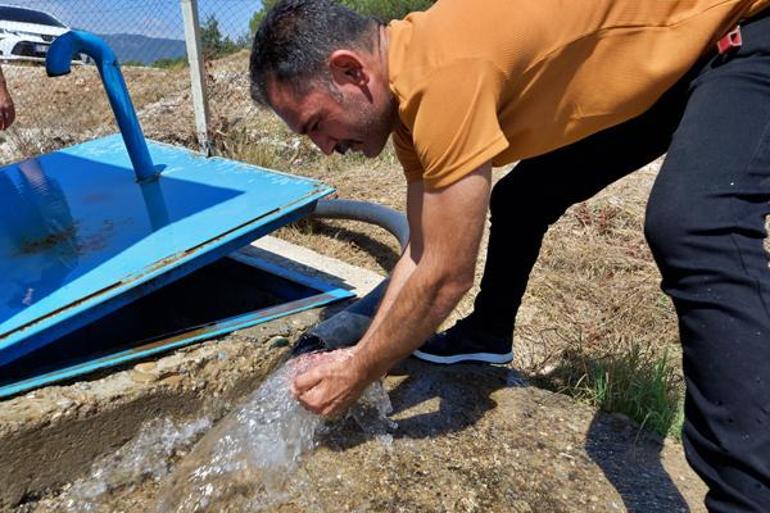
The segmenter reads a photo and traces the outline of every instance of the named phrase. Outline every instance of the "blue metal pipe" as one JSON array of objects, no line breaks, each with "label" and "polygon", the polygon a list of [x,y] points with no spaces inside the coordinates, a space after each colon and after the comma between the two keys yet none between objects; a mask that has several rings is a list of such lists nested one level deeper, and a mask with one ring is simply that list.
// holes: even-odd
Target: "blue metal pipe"
[{"label": "blue metal pipe", "polygon": [[69,74],[72,57],[78,53],[83,53],[94,59],[102,80],[110,103],[126,146],[138,181],[145,181],[157,178],[160,168],[155,167],[150,156],[145,139],[119,66],[117,58],[111,49],[102,39],[88,32],[73,30],[58,37],[50,47],[46,60],[46,69],[48,76],[53,77]]}]

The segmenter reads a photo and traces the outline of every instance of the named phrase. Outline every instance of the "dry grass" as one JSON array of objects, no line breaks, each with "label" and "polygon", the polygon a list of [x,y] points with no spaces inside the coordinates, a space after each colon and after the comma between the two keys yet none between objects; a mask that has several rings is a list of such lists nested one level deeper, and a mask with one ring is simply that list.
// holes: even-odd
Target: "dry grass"
[{"label": "dry grass", "polygon": [[[59,147],[90,139],[117,130],[116,125],[99,77],[93,66],[73,66],[70,75],[53,79],[47,77],[43,66],[20,66],[4,65],[4,73],[16,105],[17,121],[4,137],[1,159],[5,161],[46,152]],[[190,87],[186,72],[166,72],[149,68],[137,68],[129,67],[123,70],[135,108],[140,112],[147,107]]]},{"label": "dry grass", "polygon": [[679,436],[682,418],[681,350],[678,341],[676,318],[672,303],[659,289],[660,276],[643,237],[643,219],[647,198],[659,166],[655,163],[618,182],[587,202],[575,206],[548,232],[539,260],[533,273],[517,324],[518,365],[526,370],[543,386],[567,393],[602,409],[624,413],[658,433]]},{"label": "dry grass", "polygon": [[[515,365],[544,384],[600,405],[595,396],[581,389],[593,374],[584,362],[636,362],[633,357],[641,348],[652,371],[664,356],[674,369],[673,377],[666,377],[666,387],[678,395],[679,350],[675,316],[669,300],[658,290],[659,276],[643,239],[642,224],[647,197],[657,169],[653,165],[611,186],[596,197],[569,210],[548,233],[517,321]],[[371,201],[404,209],[405,182],[391,149],[374,161],[353,156],[325,158],[305,140],[292,134],[271,114],[256,108],[248,98],[247,53],[241,52],[211,64],[208,68],[214,147],[218,154],[321,180],[337,188],[340,197]],[[77,68],[69,78],[45,79],[40,68],[6,67],[6,73],[17,104],[18,123],[0,145],[3,161],[35,154],[116,130],[94,69]],[[157,70],[131,67],[124,72],[147,136],[195,148],[187,70]],[[276,232],[278,236],[348,262],[385,274],[397,260],[398,248],[394,238],[377,228],[355,222],[302,222]],[[448,323],[470,311],[476,288],[461,303]],[[480,278],[485,256],[482,250],[477,273]],[[564,369],[572,369],[573,373],[565,379]],[[496,170],[498,180],[507,170]]]},{"label": "dry grass", "polygon": [[540,259],[532,276],[525,306],[519,320],[519,338],[543,347],[543,358],[522,363],[535,370],[547,370],[552,347],[579,347],[594,354],[599,354],[636,345],[664,350],[675,345],[678,339],[674,312],[670,300],[659,290],[660,277],[643,238],[643,218],[647,195],[655,176],[656,166],[651,166],[615,184],[587,202],[573,207],[549,232],[544,243]]}]

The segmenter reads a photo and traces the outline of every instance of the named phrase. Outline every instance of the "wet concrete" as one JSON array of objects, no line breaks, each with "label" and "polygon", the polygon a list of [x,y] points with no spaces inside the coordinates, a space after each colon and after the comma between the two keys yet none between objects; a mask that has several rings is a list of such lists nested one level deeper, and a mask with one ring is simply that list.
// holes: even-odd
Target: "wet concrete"
[{"label": "wet concrete", "polygon": [[85,472],[96,457],[117,448],[135,435],[142,424],[159,416],[184,417],[207,411],[214,418],[223,414],[232,406],[232,402],[257,386],[285,355],[289,339],[317,319],[318,311],[308,313],[236,333],[220,339],[177,351],[158,360],[141,363],[95,380],[91,378],[71,385],[47,387],[3,402],[0,408],[0,467],[13,471],[0,473],[0,510],[7,509],[25,499],[61,485]]}]

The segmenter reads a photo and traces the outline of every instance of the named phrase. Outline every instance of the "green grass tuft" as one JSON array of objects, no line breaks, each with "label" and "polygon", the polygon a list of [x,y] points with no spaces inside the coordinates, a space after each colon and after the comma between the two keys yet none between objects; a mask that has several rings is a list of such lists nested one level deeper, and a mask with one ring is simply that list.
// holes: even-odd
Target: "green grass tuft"
[{"label": "green grass tuft", "polygon": [[681,383],[676,368],[666,352],[656,356],[643,350],[638,346],[631,346],[625,354],[616,354],[601,358],[591,358],[582,353],[573,351],[566,353],[563,363],[546,378],[549,387],[608,412],[623,413],[639,423],[641,427],[659,435],[680,439],[683,420],[683,396]]}]

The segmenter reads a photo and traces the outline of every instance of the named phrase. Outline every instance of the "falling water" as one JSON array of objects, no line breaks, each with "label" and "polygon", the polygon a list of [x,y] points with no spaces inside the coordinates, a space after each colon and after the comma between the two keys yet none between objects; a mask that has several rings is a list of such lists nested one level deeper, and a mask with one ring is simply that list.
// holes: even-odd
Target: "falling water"
[{"label": "falling water", "polygon": [[[340,421],[330,422],[304,409],[291,394],[290,387],[293,377],[323,360],[328,361],[348,357],[343,351],[309,354],[289,361],[277,370],[239,406],[213,426],[208,415],[183,424],[167,418],[153,420],[144,425],[137,436],[114,453],[102,458],[93,465],[88,476],[67,486],[50,506],[52,511],[64,511],[68,513],[94,513],[114,510],[113,501],[144,486],[148,482],[161,483],[155,507],[155,513],[240,512],[255,512],[284,503],[292,493],[299,493],[312,503],[312,479],[298,476],[296,470],[303,457],[313,449],[322,435],[338,426]],[[362,397],[349,413],[367,434],[375,436],[388,446],[392,441],[390,432],[397,426],[386,417],[392,411],[389,399],[380,382],[365,389]]]},{"label": "falling water", "polygon": [[212,427],[211,421],[205,417],[190,422],[178,424],[167,418],[152,420],[144,425],[137,436],[114,453],[102,458],[93,465],[87,478],[77,480],[65,491],[63,499],[63,509],[69,513],[88,513],[100,510],[113,491],[136,485],[148,479],[158,481],[168,476],[171,470],[171,460],[188,449],[205,432]]},{"label": "falling water", "polygon": [[[326,425],[322,418],[304,409],[292,395],[290,388],[293,377],[317,363],[319,359],[346,358],[341,350],[337,356],[332,353],[308,355],[290,361],[274,373],[243,403],[208,432],[163,484],[156,506],[156,513],[194,513],[208,511],[244,511],[255,512],[282,503],[287,497],[287,483],[303,456],[313,449]],[[350,413],[367,433],[379,436],[387,443],[392,426],[386,416],[390,411],[390,402],[381,384],[377,383],[368,388]]]}]

